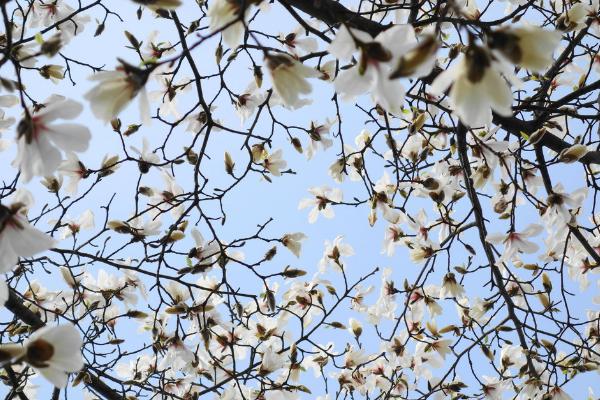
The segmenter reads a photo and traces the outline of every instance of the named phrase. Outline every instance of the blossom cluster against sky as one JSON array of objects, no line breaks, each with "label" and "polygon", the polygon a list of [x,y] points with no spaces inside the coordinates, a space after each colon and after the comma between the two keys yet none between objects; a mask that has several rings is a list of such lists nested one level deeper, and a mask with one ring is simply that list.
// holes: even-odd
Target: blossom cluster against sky
[{"label": "blossom cluster against sky", "polygon": [[[278,254],[278,267],[288,264],[302,268],[312,274],[318,270],[323,253],[325,241],[333,242],[338,235],[344,235],[343,241],[353,247],[354,255],[347,257],[348,275],[358,277],[366,274],[376,267],[391,267],[393,280],[399,285],[407,278],[411,280],[417,272],[407,250],[399,247],[392,259],[381,253],[386,224],[380,222],[371,228],[364,209],[347,207],[335,209],[335,218],[330,220],[321,217],[313,224],[307,224],[309,210],[298,211],[298,205],[302,199],[309,196],[307,189],[313,186],[327,185],[344,189],[344,199],[351,199],[357,183],[349,182],[338,184],[331,179],[327,171],[335,156],[333,148],[318,152],[310,161],[286,147],[284,153],[287,165],[297,173],[275,178],[271,183],[254,176],[228,197],[224,205],[230,211],[222,230],[233,239],[251,233],[256,225],[266,223],[272,216],[275,220],[269,228],[277,232],[304,232],[308,238],[303,245],[302,257],[297,259],[291,254]],[[135,7],[119,2],[120,13],[127,19],[122,23],[112,21],[104,34],[93,40],[93,49],[89,45],[93,32],[92,28],[73,40],[65,54],[83,54],[92,65],[114,67],[117,57],[132,58],[132,52],[122,48],[127,42],[122,30],[129,30],[140,39],[155,32],[163,40],[176,41],[173,30],[168,30],[165,22],[155,19],[147,12],[134,32],[126,21],[135,18]],[[129,171],[120,171],[118,179],[101,183],[80,205],[74,219],[91,207],[97,221],[104,217],[100,205],[106,204],[112,199],[113,217],[119,214],[125,219],[130,213],[133,183],[139,176],[134,168]],[[77,120],[89,127],[92,137],[89,149],[82,158],[87,164],[98,165],[106,153],[120,152],[122,145],[110,126],[97,120],[86,106]],[[333,87],[315,82],[312,96],[313,104],[295,112],[281,112],[289,122],[294,121],[304,127],[312,122],[323,123],[335,115],[332,104],[322,100],[333,96]],[[223,174],[223,152],[230,152],[235,161],[241,140],[232,139],[231,135],[218,134],[212,144],[212,159],[203,165],[207,174],[216,176],[215,181],[226,183],[227,176]],[[159,146],[163,139],[164,131],[155,121],[152,125],[145,125],[124,144],[128,149],[131,145],[142,150],[144,138],[151,148]],[[89,69],[73,66],[73,79],[77,84],[71,87],[61,82],[61,94],[84,102],[82,95],[94,85],[85,79],[90,73]],[[354,130],[357,136],[364,127],[365,115],[350,102],[342,106],[345,112],[344,124],[347,130]],[[575,166],[562,169],[553,177],[564,185],[569,192],[578,189],[583,178],[571,179],[582,174]],[[215,109],[215,118],[230,126],[239,126],[239,118],[233,111],[232,105],[224,102]],[[596,281],[592,280],[590,288],[571,302],[575,308],[593,308],[592,298],[597,290]],[[226,77],[241,90],[252,81],[251,71],[231,71]],[[587,395],[587,386],[595,383],[593,377],[586,377],[580,383],[568,385],[569,392],[574,399]],[[52,290],[62,285],[53,279],[60,279],[59,271],[39,271],[38,280]],[[282,32],[289,31],[290,21],[273,12],[262,16],[272,29],[279,24]],[[214,67],[213,55],[200,48],[193,54],[207,71]],[[236,281],[248,291],[255,284],[257,290],[261,290],[259,282],[247,279],[244,270],[235,270]],[[140,123],[137,106],[133,104],[120,116],[124,123]],[[35,180],[28,186],[36,197],[36,208],[44,205],[45,190]],[[530,214],[522,213],[517,225],[521,230],[540,219],[533,208]],[[346,332],[338,332],[333,329],[323,335],[325,341],[339,342],[350,341]],[[52,82],[41,81],[35,91],[42,98],[55,92]],[[136,322],[118,327],[123,337],[135,337],[138,327]],[[375,289],[366,302],[371,303],[377,297],[382,271],[364,285],[375,285]],[[144,177],[147,185],[162,186],[160,173],[154,170]],[[418,213],[421,207],[432,217],[436,214],[428,201],[421,204],[413,203],[411,212]],[[378,342],[363,338],[364,347],[369,351],[377,351]],[[15,150],[14,146],[1,154],[2,159],[10,160],[14,158]],[[341,284],[339,275],[333,269],[327,276],[334,284]],[[470,288],[470,296],[487,296],[489,288],[482,287],[477,294]],[[102,267],[90,263],[86,268],[87,273],[96,274]],[[337,318],[347,325],[350,313],[341,310]],[[431,279],[441,284],[445,271],[436,271]],[[439,317],[438,325],[443,326],[445,320],[455,319],[453,315]],[[148,89],[152,100],[152,93],[159,85],[153,81]],[[188,175],[179,175],[176,180],[182,182],[193,178]],[[472,263],[483,262],[482,254],[475,254]],[[279,148],[277,141],[284,143],[287,138],[276,138],[273,149]],[[319,377],[313,382],[306,382],[307,386],[318,387]],[[244,247],[246,255],[261,250]],[[382,331],[391,329],[391,323],[383,323]],[[175,135],[186,135],[185,129],[179,129]],[[464,240],[474,240],[474,236],[466,234]],[[179,14],[184,15],[188,6],[184,5]],[[42,219],[38,223],[41,227],[49,222]],[[60,245],[68,247],[68,237]],[[571,283],[572,288],[577,291],[577,283]],[[361,96],[359,102],[367,100],[367,96]],[[49,389],[42,384],[41,393]],[[451,311],[453,306],[446,306],[445,310]],[[145,283],[150,287],[153,281],[149,280]],[[151,296],[147,304],[154,302]]]}]

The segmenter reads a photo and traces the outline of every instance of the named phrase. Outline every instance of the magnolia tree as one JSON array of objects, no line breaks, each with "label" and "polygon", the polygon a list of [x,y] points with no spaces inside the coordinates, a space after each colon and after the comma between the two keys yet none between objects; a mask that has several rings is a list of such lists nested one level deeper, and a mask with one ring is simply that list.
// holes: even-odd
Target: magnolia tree
[{"label": "magnolia tree", "polygon": [[600,181],[600,20],[598,0],[419,1],[253,0],[1,0],[0,119],[1,140],[0,229],[0,362],[3,392],[7,399],[323,399],[352,398],[542,400],[597,399],[600,362],[600,319],[597,271],[600,260],[600,217],[596,212]]}]

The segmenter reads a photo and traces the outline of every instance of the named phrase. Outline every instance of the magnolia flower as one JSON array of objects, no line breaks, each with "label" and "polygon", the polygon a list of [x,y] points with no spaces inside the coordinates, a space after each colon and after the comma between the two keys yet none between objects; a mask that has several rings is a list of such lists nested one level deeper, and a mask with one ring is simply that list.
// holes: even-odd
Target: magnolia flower
[{"label": "magnolia flower", "polygon": [[63,79],[65,74],[64,71],[64,67],[59,65],[46,65],[41,67],[39,71],[40,71],[40,75],[46,79],[50,79],[54,84],[56,84]]},{"label": "magnolia flower", "polygon": [[464,289],[462,285],[458,283],[454,274],[452,273],[448,273],[444,276],[442,285],[440,290],[439,297],[442,299],[448,298],[450,297],[459,298],[463,297],[464,293]]},{"label": "magnolia flower", "polygon": [[395,252],[397,246],[401,244],[401,240],[404,236],[404,232],[402,230],[398,225],[390,224],[386,229],[384,235],[383,247],[381,253],[381,254],[385,254],[389,257],[393,256]]},{"label": "magnolia flower", "polygon": [[300,257],[301,247],[301,242],[307,238],[305,234],[301,232],[297,232],[295,233],[289,233],[284,235],[281,239],[281,243],[293,253],[296,257]]},{"label": "magnolia flower", "polygon": [[84,362],[81,354],[82,340],[78,331],[72,324],[53,327],[47,326],[36,331],[24,342],[23,346],[10,344],[0,346],[0,358],[8,358],[2,360],[24,361],[32,367],[55,386],[59,388],[67,387],[68,373],[77,372],[83,368]]},{"label": "magnolia flower", "polygon": [[543,215],[544,221],[550,226],[555,226],[559,227],[572,223],[572,218],[574,218],[571,210],[575,211],[581,207],[587,195],[587,188],[581,188],[576,190],[571,193],[566,192],[562,184],[560,183],[553,187],[552,192],[547,199],[547,206],[548,206]]},{"label": "magnolia flower", "polygon": [[313,158],[320,145],[324,151],[325,150],[332,146],[333,142],[328,136],[330,132],[329,132],[332,126],[336,121],[335,119],[331,120],[327,119],[325,123],[318,125],[311,121],[311,126],[309,130],[310,141],[307,150],[306,155],[309,160]]},{"label": "magnolia flower", "polygon": [[354,255],[354,250],[351,245],[342,242],[344,237],[340,235],[335,238],[333,242],[325,241],[325,249],[322,257],[319,263],[320,267],[320,273],[325,273],[327,266],[331,266],[335,269],[341,271],[344,269],[344,264],[342,261],[342,257],[348,257]]},{"label": "magnolia flower", "polygon": [[82,229],[92,229],[94,226],[94,215],[92,211],[88,209],[76,220],[68,220],[67,225],[60,229],[60,238],[63,239],[74,235],[78,233]]},{"label": "magnolia flower", "polygon": [[235,104],[235,108],[238,115],[240,118],[242,126],[250,116],[252,116],[259,106],[261,104],[266,100],[266,94],[259,91],[254,81],[252,81],[242,94],[239,95]]},{"label": "magnolia flower", "polygon": [[143,173],[147,173],[152,165],[160,163],[160,158],[155,152],[151,150],[149,142],[145,136],[142,140],[142,148],[141,150],[134,146],[130,146],[131,150],[139,155],[138,164],[139,170]]},{"label": "magnolia flower", "polygon": [[504,65],[492,59],[489,53],[482,47],[475,45],[471,45],[460,59],[437,77],[431,86],[433,94],[440,95],[444,93],[448,87],[452,85],[449,96],[450,105],[464,124],[473,127],[488,125],[492,120],[492,110],[503,116],[512,116],[512,91],[502,75],[509,77],[510,73]]},{"label": "magnolia flower", "polygon": [[245,15],[240,15],[242,11],[242,2],[235,0],[216,0],[210,3],[207,14],[209,18],[209,28],[212,33],[221,30],[223,41],[231,48],[236,48],[241,42],[245,28],[243,20],[248,12],[248,6],[243,11]]},{"label": "magnolia flower", "polygon": [[556,24],[557,28],[566,32],[582,29],[586,26],[585,21],[590,11],[593,11],[592,7],[588,4],[578,2],[572,5],[569,10],[564,13],[557,19]]},{"label": "magnolia flower", "polygon": [[504,394],[510,387],[510,382],[505,380],[500,380],[496,377],[488,377],[490,376],[482,376],[484,382],[482,388],[485,399],[490,400],[501,400],[504,398]]},{"label": "magnolia flower", "polygon": [[[418,47],[414,29],[409,25],[395,25],[372,38],[368,33],[354,29],[349,29],[343,24],[328,48],[329,52],[338,59],[349,60],[357,50],[361,53],[358,65],[340,72],[334,83],[336,91],[341,94],[343,99],[350,100],[363,93],[369,92],[373,100],[389,112],[399,113],[403,103],[405,90],[401,83],[395,79],[401,76],[422,76],[429,73],[434,64],[435,56],[416,57],[409,52],[413,50],[417,51]],[[396,69],[392,71],[392,65],[396,65]]]},{"label": "magnolia flower", "polygon": [[507,234],[487,234],[486,241],[493,244],[497,244],[504,243],[505,249],[502,256],[502,260],[510,260],[519,253],[532,254],[539,250],[539,246],[535,243],[526,239],[536,236],[543,231],[543,227],[535,224],[530,224],[526,229],[520,232],[510,232]]},{"label": "magnolia flower", "polygon": [[285,106],[293,109],[301,107],[304,103],[300,96],[302,94],[309,94],[312,90],[311,85],[307,82],[307,78],[319,77],[319,73],[314,69],[305,65],[298,61],[286,55],[280,54],[270,54],[266,56],[267,67],[271,77],[274,91],[278,95]]},{"label": "magnolia flower", "polygon": [[76,154],[72,152],[68,152],[66,160],[62,161],[58,168],[58,170],[62,175],[71,178],[66,188],[66,191],[71,194],[76,194],[78,190],[78,185],[80,180],[88,176],[88,170],[85,166],[79,159]]},{"label": "magnolia flower", "polygon": [[19,257],[29,257],[52,248],[55,244],[53,239],[29,224],[22,212],[22,203],[15,203],[10,208],[0,205],[0,272],[8,272],[17,262]]},{"label": "magnolia flower", "polygon": [[488,45],[490,49],[495,50],[495,55],[498,55],[517,65],[535,72],[541,72],[552,64],[553,60],[552,54],[562,38],[562,33],[558,31],[550,31],[534,26],[523,26],[523,27],[499,29],[491,32],[488,36]]},{"label": "magnolia flower", "polygon": [[333,189],[326,186],[322,187],[314,187],[307,190],[315,197],[304,199],[299,204],[298,209],[303,209],[312,206],[314,206],[309,215],[309,223],[315,223],[319,214],[321,214],[326,218],[330,219],[335,216],[331,203],[338,203],[342,201],[343,195],[342,191],[339,189]]},{"label": "magnolia flower", "polygon": [[107,122],[118,116],[129,103],[132,100],[139,94],[139,100],[140,114],[143,122],[147,124],[150,122],[149,102],[145,87],[151,70],[143,70],[123,63],[116,70],[99,72],[89,78],[90,80],[98,82],[97,85],[85,94],[84,98],[90,101],[91,108],[93,113],[97,118]]},{"label": "magnolia flower", "polygon": [[70,123],[52,124],[56,119],[74,119],[81,113],[83,108],[81,104],[60,96],[51,96],[45,107],[35,114],[27,112],[25,118],[19,122],[17,139],[18,149],[17,156],[12,165],[20,169],[23,179],[27,182],[34,176],[44,176],[52,174],[58,168],[62,158],[60,150],[80,152],[87,150],[91,135],[89,129],[82,125]]},{"label": "magnolia flower", "polygon": [[163,212],[169,211],[174,218],[178,218],[182,214],[184,210],[179,198],[183,193],[183,188],[177,183],[175,179],[167,170],[161,169],[161,176],[164,182],[165,186],[164,190],[158,189],[150,189],[152,194],[150,197],[148,204],[153,207],[151,214],[158,216]]},{"label": "magnolia flower", "polygon": [[265,158],[263,162],[263,166],[272,174],[276,176],[281,176],[281,170],[287,166],[287,162],[282,158],[282,151],[283,150],[279,149]]},{"label": "magnolia flower", "polygon": [[221,248],[216,240],[206,241],[201,233],[196,228],[192,228],[191,235],[195,242],[195,247],[190,251],[188,255],[190,258],[194,258],[198,260],[195,269],[197,269],[201,272],[205,272],[209,270],[216,261],[217,255],[221,254]]},{"label": "magnolia flower", "polygon": [[279,40],[282,41],[290,52],[298,56],[299,49],[307,53],[314,52],[318,50],[318,44],[315,38],[308,36],[305,28],[301,25],[298,25],[292,32],[285,34],[279,34]]},{"label": "magnolia flower", "polygon": [[45,27],[54,26],[60,31],[62,41],[68,41],[74,36],[84,31],[85,24],[90,21],[90,17],[81,13],[79,13],[64,0],[57,0],[50,2],[42,0],[36,0],[32,7],[32,12],[29,16],[28,20],[30,27],[35,28],[41,26]]}]

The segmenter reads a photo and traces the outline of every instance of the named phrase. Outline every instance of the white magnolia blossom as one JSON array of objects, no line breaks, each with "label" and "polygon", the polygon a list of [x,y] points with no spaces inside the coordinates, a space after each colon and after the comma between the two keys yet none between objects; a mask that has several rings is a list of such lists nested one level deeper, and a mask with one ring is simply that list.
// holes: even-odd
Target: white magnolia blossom
[{"label": "white magnolia blossom", "polygon": [[515,82],[506,64],[493,60],[487,50],[477,45],[471,45],[460,58],[438,76],[432,84],[432,93],[441,96],[451,84],[449,96],[450,105],[462,122],[471,127],[478,127],[490,124],[492,120],[492,111],[502,116],[512,116],[512,103],[513,99],[511,89],[504,77],[510,78]]},{"label": "white magnolia blossom", "polygon": [[321,273],[325,273],[328,266],[334,268],[334,270],[342,271],[346,267],[342,257],[348,257],[354,255],[354,250],[351,245],[342,242],[344,237],[340,235],[335,238],[333,242],[325,241],[325,249],[322,257],[319,263],[320,271]]},{"label": "white magnolia blossom", "polygon": [[267,68],[270,75],[274,90],[281,100],[284,106],[294,109],[302,107],[305,103],[303,99],[299,95],[307,94],[312,91],[312,87],[306,79],[320,76],[318,71],[286,55],[280,54],[271,55],[266,56]]},{"label": "white magnolia blossom", "polygon": [[[396,113],[400,112],[404,99],[405,89],[399,80],[394,78],[392,74],[397,64],[402,64],[403,56],[414,57],[407,54],[418,46],[416,36],[411,25],[396,25],[373,38],[368,33],[353,29],[349,29],[343,24],[328,48],[329,53],[341,60],[349,60],[358,49],[361,55],[357,65],[341,72],[334,82],[336,90],[345,99],[351,100],[365,92],[369,92],[373,100],[389,112]],[[401,76],[423,76],[429,73],[435,62],[434,54],[430,53],[424,57],[408,72]]]},{"label": "white magnolia blossom", "polygon": [[76,154],[72,152],[67,152],[66,159],[62,161],[58,168],[58,172],[63,176],[70,178],[69,182],[66,188],[67,193],[72,194],[76,194],[78,190],[78,186],[79,182],[87,176],[88,171],[84,164],[80,160]]},{"label": "white magnolia blossom", "polygon": [[150,109],[149,102],[145,87],[148,78],[149,72],[124,64],[113,71],[106,71],[98,72],[89,78],[92,81],[97,82],[96,86],[86,93],[84,98],[90,102],[90,106],[93,113],[98,119],[107,122],[118,116],[135,97],[139,96],[139,100],[140,116],[143,123],[150,124]]},{"label": "white magnolia blossom", "polygon": [[20,169],[24,181],[29,181],[34,176],[45,176],[54,173],[60,165],[62,158],[61,150],[79,152],[87,150],[91,136],[89,129],[83,125],[72,123],[52,123],[59,119],[73,120],[82,112],[83,108],[81,104],[57,95],[50,97],[43,108],[37,113],[28,112],[25,118],[19,123],[17,140],[18,148],[17,156],[12,165]]},{"label": "white magnolia blossom", "polygon": [[3,355],[7,354],[12,359],[26,362],[57,388],[66,388],[69,373],[77,372],[83,368],[84,364],[81,349],[83,343],[79,331],[72,325],[66,324],[53,327],[47,326],[37,330],[29,336],[22,346],[10,344],[0,345],[0,351]]},{"label": "white magnolia blossom", "polygon": [[91,229],[95,226],[94,221],[94,215],[92,211],[88,209],[81,214],[78,219],[65,219],[66,225],[60,229],[59,234],[61,240],[73,236],[77,234],[83,229]]},{"label": "white magnolia blossom", "polygon": [[27,20],[30,28],[42,27],[46,27],[57,24],[60,30],[62,41],[68,41],[74,36],[83,32],[86,24],[90,21],[90,17],[79,13],[75,13],[75,9],[65,0],[57,0],[52,2],[48,2],[41,0],[36,0],[33,5],[33,11]]},{"label": "white magnolia blossom", "polygon": [[235,48],[241,43],[245,29],[244,20],[249,10],[248,6],[251,2],[247,3],[246,7],[242,9],[244,3],[238,0],[215,0],[209,4],[207,15],[209,19],[211,32],[215,32],[220,31],[224,42],[231,48]]},{"label": "white magnolia blossom", "polygon": [[262,163],[265,169],[275,176],[281,176],[281,170],[287,167],[287,162],[283,158],[283,153],[281,149],[279,149],[266,157]]},{"label": "white magnolia blossom", "polygon": [[[375,7],[336,1],[126,0],[117,14],[100,4],[79,4],[71,0],[2,3],[10,28],[0,38],[7,52],[0,86],[0,150],[16,153],[14,177],[4,178],[0,193],[0,304],[5,306],[0,361],[11,394],[36,399],[49,391],[34,384],[43,378],[62,390],[77,373],[67,393],[90,400],[123,396],[268,400],[359,398],[530,400],[598,399],[579,382],[585,372],[592,378],[599,365],[600,214],[595,215],[600,165],[596,129],[600,59],[594,39],[600,31],[599,0],[537,2],[509,0],[485,8],[475,0],[415,4],[408,0],[390,0]],[[141,63],[108,71],[64,47],[91,35],[74,38],[96,14],[96,37],[128,13],[153,25],[146,32],[126,33],[127,51]],[[89,128],[70,121],[84,114],[80,103],[55,95],[40,103],[38,90],[78,83],[80,72],[93,69],[95,86],[85,94],[91,114],[112,125],[92,143]],[[297,207],[308,210],[306,235],[285,206],[302,188],[304,175],[321,181]],[[140,99],[141,120],[124,111],[135,98]],[[149,126],[149,96],[158,129]],[[265,15],[267,3],[286,12]],[[18,120],[15,142],[6,136]]]},{"label": "white magnolia blossom", "polygon": [[54,247],[55,241],[49,236],[29,224],[25,214],[22,213],[22,203],[16,203],[11,206],[7,207],[0,205],[0,272],[8,272],[17,262],[19,257],[30,257]]},{"label": "white magnolia blossom", "polygon": [[549,31],[538,27],[527,25],[519,27],[502,29],[494,31],[489,35],[489,46],[493,50],[495,55],[503,58],[507,61],[535,72],[541,72],[551,65],[553,61],[553,53],[561,39],[562,33],[558,31]]},{"label": "white magnolia blossom", "polygon": [[284,235],[281,239],[281,243],[293,253],[296,257],[300,257],[302,242],[308,237],[304,233],[300,232],[290,233]]},{"label": "white magnolia blossom", "polygon": [[486,241],[493,244],[504,244],[504,250],[502,254],[502,260],[509,261],[519,253],[532,254],[539,250],[539,246],[534,242],[528,239],[538,235],[543,231],[543,227],[536,224],[531,224],[522,231],[518,232],[510,232],[507,234],[487,234]]},{"label": "white magnolia blossom", "polygon": [[313,206],[313,207],[309,214],[309,223],[314,223],[320,214],[329,219],[333,218],[335,214],[331,205],[333,203],[338,203],[342,201],[343,193],[340,189],[334,189],[325,186],[323,187],[313,187],[308,190],[315,198],[307,198],[302,200],[297,208],[302,209]]}]

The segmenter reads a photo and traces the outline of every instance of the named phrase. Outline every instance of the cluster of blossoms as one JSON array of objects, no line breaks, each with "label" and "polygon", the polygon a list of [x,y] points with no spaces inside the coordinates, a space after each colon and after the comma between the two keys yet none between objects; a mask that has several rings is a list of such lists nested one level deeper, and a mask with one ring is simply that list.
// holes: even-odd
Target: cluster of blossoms
[{"label": "cluster of blossoms", "polygon": [[[0,192],[0,301],[11,318],[1,325],[0,360],[12,396],[37,398],[35,377],[42,376],[67,397],[82,389],[86,399],[122,398],[294,400],[304,398],[390,398],[560,400],[582,398],[573,385],[600,371],[600,296],[590,294],[600,264],[600,218],[596,213],[598,151],[597,126],[600,59],[596,41],[600,18],[597,1],[570,4],[509,1],[503,18],[494,18],[474,1],[387,2],[367,11],[330,0],[316,2],[216,0],[185,3],[179,0],[132,0],[122,7],[138,19],[161,25],[144,40],[125,30],[127,60],[115,53],[118,64],[112,71],[69,56],[64,52],[87,31],[97,11],[96,39],[122,17],[101,1],[85,6],[64,0],[1,3],[6,29],[1,38],[0,86],[11,93],[0,95],[0,132],[13,132],[0,141],[0,152],[11,155],[14,179],[3,179]],[[37,71],[43,84],[61,85],[67,76],[75,85],[79,69],[92,71],[82,102],[56,94],[38,102],[24,71]],[[297,202],[299,210],[308,209],[308,225],[300,230],[279,203],[296,201],[297,185],[308,186],[309,196]],[[279,12],[292,22],[285,32],[270,32]],[[314,237],[325,239],[320,257],[314,258]],[[314,166],[324,165],[325,173],[314,177]],[[140,115],[129,110],[137,101]],[[329,234],[331,225],[344,234]]]}]

